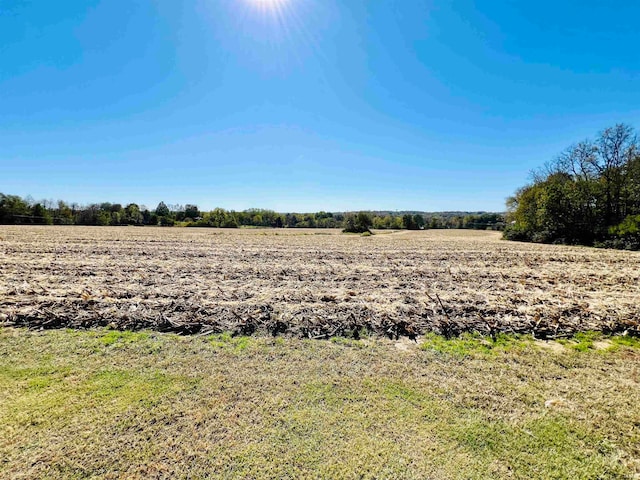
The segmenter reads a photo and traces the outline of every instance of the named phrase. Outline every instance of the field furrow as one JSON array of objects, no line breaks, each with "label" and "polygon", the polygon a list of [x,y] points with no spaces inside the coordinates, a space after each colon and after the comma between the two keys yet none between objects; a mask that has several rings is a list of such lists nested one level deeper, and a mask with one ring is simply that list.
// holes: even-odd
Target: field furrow
[{"label": "field furrow", "polygon": [[381,233],[368,237],[341,234],[337,231],[285,229],[253,230],[69,227],[18,227],[0,226],[0,323],[42,328],[109,326],[118,329],[153,329],[191,333],[231,331],[240,334],[263,332],[313,338],[374,334],[411,337],[432,331],[451,336],[465,331],[534,333],[539,338],[559,337],[586,330],[638,334],[640,321],[640,253],[502,241],[498,232],[439,230]]}]

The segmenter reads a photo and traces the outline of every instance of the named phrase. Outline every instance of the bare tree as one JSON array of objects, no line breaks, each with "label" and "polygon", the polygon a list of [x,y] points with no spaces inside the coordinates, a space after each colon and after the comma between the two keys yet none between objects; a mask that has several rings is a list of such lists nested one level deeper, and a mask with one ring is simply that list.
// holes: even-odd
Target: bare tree
[{"label": "bare tree", "polygon": [[603,180],[604,195],[605,199],[604,212],[605,223],[609,225],[617,223],[626,215],[625,202],[622,196],[624,184],[628,173],[628,168],[638,151],[638,141],[631,126],[623,124],[618,124],[602,131],[597,141],[597,154],[592,164]]}]

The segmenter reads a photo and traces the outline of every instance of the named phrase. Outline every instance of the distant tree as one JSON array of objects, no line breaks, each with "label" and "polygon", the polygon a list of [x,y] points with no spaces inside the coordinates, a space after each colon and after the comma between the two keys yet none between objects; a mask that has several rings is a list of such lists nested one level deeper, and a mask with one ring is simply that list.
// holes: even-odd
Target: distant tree
[{"label": "distant tree", "polygon": [[231,211],[225,212],[224,223],[222,226],[225,228],[237,228],[239,227],[239,223],[238,219],[237,212],[236,212],[232,210]]},{"label": "distant tree", "polygon": [[369,232],[373,224],[371,216],[365,212],[360,212],[357,214],[350,213],[345,215],[343,226],[343,232],[350,233],[360,233]]},{"label": "distant tree", "polygon": [[169,216],[171,212],[170,211],[167,205],[162,201],[161,201],[156,208],[155,213],[158,217],[165,217]]},{"label": "distant tree", "polygon": [[198,208],[197,205],[187,204],[184,211],[185,217],[187,219],[195,220],[196,218],[200,216],[200,213]]},{"label": "distant tree", "polygon": [[32,214],[34,218],[34,223],[48,225],[53,225],[53,217],[51,211],[46,208],[43,204],[37,202],[32,208]]},{"label": "distant tree", "polygon": [[134,203],[130,203],[125,207],[124,212],[123,221],[128,224],[132,225],[136,225],[140,224],[144,222],[144,217],[138,205]]},{"label": "distant tree", "polygon": [[162,226],[174,226],[175,222],[171,217],[167,216],[161,216],[163,217],[158,217],[159,223]]},{"label": "distant tree", "polygon": [[350,213],[345,215],[343,223],[343,232],[348,233],[358,233],[358,230],[356,226],[356,215],[352,213]]},{"label": "distant tree", "polygon": [[223,208],[217,208],[210,212],[209,213],[209,226],[221,228],[224,227],[226,221],[227,213]]},{"label": "distant tree", "polygon": [[59,200],[57,204],[57,208],[55,211],[55,222],[66,225],[74,223],[73,212],[71,208],[63,201]]},{"label": "distant tree", "polygon": [[20,219],[24,216],[28,216],[31,214],[29,206],[20,196],[0,194],[0,223],[8,224],[17,223],[21,223]]},{"label": "distant tree", "polygon": [[441,218],[437,216],[431,216],[428,220],[428,228],[431,229],[438,229],[443,228],[443,224]]},{"label": "distant tree", "polygon": [[123,213],[125,213],[122,210],[118,211],[112,211],[110,215],[111,219],[109,224],[113,226],[115,226],[123,224]]},{"label": "distant tree", "polygon": [[316,226],[316,220],[314,215],[310,214],[304,214],[302,222],[300,222],[300,226],[302,226],[306,228],[315,228]]},{"label": "distant tree", "polygon": [[402,218],[402,224],[403,228],[410,230],[417,230],[418,228],[413,216],[410,214],[404,214]]},{"label": "distant tree", "polygon": [[292,213],[287,213],[285,217],[285,224],[286,226],[291,228],[296,227],[296,226],[298,222],[297,215]]},{"label": "distant tree", "polygon": [[111,218],[109,211],[103,210],[101,208],[97,215],[95,224],[101,226],[106,226],[111,224],[112,223]]},{"label": "distant tree", "polygon": [[74,213],[75,223],[81,225],[97,225],[97,215],[100,210],[100,206],[96,204],[91,204],[85,207],[80,207],[77,203],[74,207]]}]

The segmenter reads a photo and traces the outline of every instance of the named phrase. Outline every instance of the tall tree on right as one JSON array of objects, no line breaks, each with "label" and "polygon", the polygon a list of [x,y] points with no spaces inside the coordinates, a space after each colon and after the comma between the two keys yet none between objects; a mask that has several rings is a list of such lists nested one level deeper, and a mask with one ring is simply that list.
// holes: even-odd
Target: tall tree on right
[{"label": "tall tree on right", "polygon": [[510,239],[591,245],[597,243],[607,246],[619,246],[629,249],[638,243],[633,238],[635,216],[640,215],[640,150],[637,136],[631,126],[618,124],[600,132],[595,141],[588,140],[572,145],[542,169],[534,173],[532,183],[519,189],[507,202],[509,226],[505,230],[505,237]]}]

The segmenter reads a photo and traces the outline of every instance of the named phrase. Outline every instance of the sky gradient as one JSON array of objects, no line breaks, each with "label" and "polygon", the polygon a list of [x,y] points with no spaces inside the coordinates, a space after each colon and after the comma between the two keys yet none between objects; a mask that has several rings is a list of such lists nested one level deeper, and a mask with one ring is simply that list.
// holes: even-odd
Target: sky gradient
[{"label": "sky gradient", "polygon": [[154,208],[161,199],[170,204],[194,203],[206,211],[217,206],[239,210],[256,207],[285,211],[406,210],[504,210],[505,199],[528,180],[529,172],[559,154],[566,147],[620,121],[640,127],[640,28],[640,2],[587,0],[539,1],[480,0],[476,1],[264,0],[86,0],[79,2],[0,0],[0,193],[79,202],[139,203]]}]

